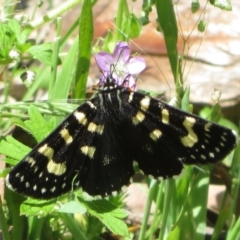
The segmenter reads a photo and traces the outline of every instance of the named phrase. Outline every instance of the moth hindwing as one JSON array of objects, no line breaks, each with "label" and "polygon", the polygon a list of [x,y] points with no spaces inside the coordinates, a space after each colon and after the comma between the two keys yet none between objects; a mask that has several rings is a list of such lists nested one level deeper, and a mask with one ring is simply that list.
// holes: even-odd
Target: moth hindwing
[{"label": "moth hindwing", "polygon": [[120,191],[122,187],[128,185],[134,173],[133,164],[138,164],[139,169],[145,174],[158,178],[170,178],[180,174],[184,164],[203,164],[214,163],[223,159],[236,146],[236,134],[231,130],[175,108],[148,96],[117,85],[113,85],[110,80],[102,90],[98,92],[96,97],[86,102],[80,106],[71,114],[48,136],[41,142],[19,163],[14,167],[7,177],[6,182],[8,187],[17,192],[30,197],[42,199],[51,199],[81,187],[84,191],[93,196],[106,196]]}]

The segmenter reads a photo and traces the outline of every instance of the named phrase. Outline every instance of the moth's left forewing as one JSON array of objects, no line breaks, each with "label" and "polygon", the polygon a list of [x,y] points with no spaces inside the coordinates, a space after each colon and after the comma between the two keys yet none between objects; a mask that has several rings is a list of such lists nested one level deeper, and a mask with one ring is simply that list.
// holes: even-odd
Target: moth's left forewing
[{"label": "moth's left forewing", "polygon": [[42,199],[48,199],[56,197],[76,188],[80,187],[82,183],[79,179],[79,175],[80,173],[83,180],[87,173],[90,162],[86,160],[87,156],[84,151],[84,146],[88,144],[94,136],[90,134],[86,136],[87,127],[96,114],[96,108],[90,100],[78,108],[71,114],[49,135],[41,142],[20,162],[12,169],[6,179],[6,183],[8,187],[17,192],[30,197]]}]

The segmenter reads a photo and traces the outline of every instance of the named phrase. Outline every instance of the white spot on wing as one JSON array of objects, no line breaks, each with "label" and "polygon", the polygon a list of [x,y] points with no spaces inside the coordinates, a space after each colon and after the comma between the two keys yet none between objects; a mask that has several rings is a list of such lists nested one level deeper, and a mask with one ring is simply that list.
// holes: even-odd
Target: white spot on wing
[{"label": "white spot on wing", "polygon": [[132,117],[132,121],[134,125],[136,125],[143,121],[145,119],[145,115],[140,111],[138,111],[136,115]]},{"label": "white spot on wing", "polygon": [[103,162],[104,167],[105,166],[110,164],[110,163],[113,159],[114,158],[108,155],[104,155]]},{"label": "white spot on wing", "polygon": [[42,194],[46,192],[47,191],[46,188],[42,188],[41,191]]},{"label": "white spot on wing", "polygon": [[169,111],[168,110],[164,108],[163,110],[162,108],[161,114],[162,118],[162,122],[165,124],[169,124]]},{"label": "white spot on wing", "polygon": [[68,130],[65,128],[63,128],[60,132],[61,137],[63,138],[66,143],[66,144],[70,144],[73,140],[72,136],[70,135]]},{"label": "white spot on wing", "polygon": [[47,169],[49,173],[52,173],[56,175],[59,176],[65,173],[66,171],[66,165],[63,163],[57,163],[52,160],[52,159],[48,162]]},{"label": "white spot on wing", "polygon": [[24,160],[27,162],[31,165],[32,168],[35,164],[37,162],[31,157],[28,157]]},{"label": "white spot on wing", "polygon": [[213,158],[215,157],[214,153],[210,152],[209,155],[212,159]]},{"label": "white spot on wing", "polygon": [[54,152],[54,151],[50,146],[49,148],[47,144],[44,144],[44,145],[39,148],[38,147],[38,152],[40,153],[49,159],[52,159]]},{"label": "white spot on wing", "polygon": [[140,104],[141,110],[146,111],[147,111],[150,104],[150,98],[146,96],[140,101]]},{"label": "white spot on wing", "polygon": [[21,176],[20,178],[20,182],[23,182],[24,180],[24,176]]},{"label": "white spot on wing", "polygon": [[90,101],[85,102],[93,109],[96,109],[96,106]]},{"label": "white spot on wing", "polygon": [[55,186],[51,189],[50,190],[51,192],[55,192],[56,191],[56,187]]},{"label": "white spot on wing", "polygon": [[131,92],[129,95],[128,102],[131,103],[133,99],[134,92]]},{"label": "white spot on wing", "polygon": [[196,121],[193,117],[186,117],[183,122],[183,126],[185,127],[188,132],[187,136],[182,137],[181,139],[184,146],[189,147],[193,147],[194,145],[198,140],[198,138],[194,131],[193,132],[193,127]]},{"label": "white spot on wing", "polygon": [[88,146],[84,146],[80,148],[83,154],[90,157],[92,160],[96,149],[95,147]]},{"label": "white spot on wing", "polygon": [[84,127],[87,123],[87,119],[85,114],[76,110],[73,114],[79,123],[80,124],[84,125]]},{"label": "white spot on wing", "polygon": [[206,137],[211,138],[211,135],[210,135],[206,133],[205,134]]},{"label": "white spot on wing", "polygon": [[209,132],[212,125],[212,123],[211,122],[207,122],[204,126],[204,130],[207,132]]},{"label": "white spot on wing", "polygon": [[226,142],[226,138],[223,136],[221,136],[221,139],[225,142]]},{"label": "white spot on wing", "polygon": [[104,129],[104,125],[98,125],[92,122],[90,122],[88,126],[88,131],[93,132],[95,132],[101,135],[102,134]]},{"label": "white spot on wing", "polygon": [[150,138],[154,140],[155,141],[156,141],[161,137],[162,133],[160,130],[156,129],[154,130],[150,133]]}]

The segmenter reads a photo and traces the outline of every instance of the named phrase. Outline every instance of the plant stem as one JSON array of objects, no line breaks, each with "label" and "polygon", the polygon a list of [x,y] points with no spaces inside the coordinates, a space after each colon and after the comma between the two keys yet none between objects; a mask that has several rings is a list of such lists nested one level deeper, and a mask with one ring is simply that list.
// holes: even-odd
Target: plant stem
[{"label": "plant stem", "polygon": [[65,1],[63,4],[56,8],[50,11],[46,14],[39,18],[35,20],[30,22],[27,26],[33,29],[37,28],[54,19],[66,12],[70,9],[72,8],[81,2],[83,0],[68,0],[70,1]]}]

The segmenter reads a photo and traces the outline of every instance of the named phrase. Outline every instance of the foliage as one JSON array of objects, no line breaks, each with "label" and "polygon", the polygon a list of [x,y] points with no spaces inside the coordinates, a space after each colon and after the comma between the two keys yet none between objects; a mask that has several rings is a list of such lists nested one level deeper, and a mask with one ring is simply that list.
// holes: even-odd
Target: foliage
[{"label": "foliage", "polygon": [[[63,37],[60,32],[61,26],[61,15],[79,3],[81,0],[69,0],[47,13],[39,19],[26,22],[15,18],[14,6],[5,6],[4,10],[9,17],[0,22],[0,67],[4,84],[4,90],[2,94],[1,115],[1,132],[8,130],[13,123],[31,134],[38,142],[45,137],[70,110],[65,110],[70,107],[66,102],[58,106],[54,100],[59,99],[66,99],[71,91],[73,98],[85,99],[87,78],[89,70],[93,35],[93,26],[92,5],[91,1],[84,0],[79,15]],[[120,195],[106,199],[90,199],[78,190],[74,195],[64,196],[57,200],[45,201],[26,199],[17,195],[5,188],[4,203],[0,202],[0,222],[4,239],[100,239],[100,235],[107,229],[115,234],[130,238],[127,226],[123,219],[127,217],[123,204],[124,195]],[[148,181],[149,192],[143,219],[138,239],[181,239],[193,239],[200,240],[205,239],[206,225],[207,199],[212,165],[200,169],[187,166],[183,176],[175,180],[168,180],[159,182],[155,180]],[[142,32],[142,27],[150,22],[149,15],[154,7],[158,17],[158,28],[162,33],[164,37],[171,68],[176,87],[177,105],[185,110],[191,109],[189,102],[190,89],[184,87],[183,68],[179,60],[179,53],[177,47],[179,28],[176,11],[171,1],[143,1],[141,16],[137,16],[130,12],[126,0],[119,0],[115,26],[115,30],[109,33],[103,41],[101,48],[112,52],[117,41],[125,41],[140,36]],[[217,239],[227,224],[227,240],[239,239],[240,225],[240,218],[235,216],[238,197],[240,168],[239,167],[239,147],[226,161],[229,165],[232,178],[229,191],[231,195],[231,204],[227,207],[223,201],[211,240]],[[18,162],[29,152],[30,148],[9,135],[1,137],[0,152],[6,156],[5,161],[8,165],[1,173],[1,177],[5,177],[9,171],[10,167]],[[23,67],[29,64],[29,69],[36,72],[36,76],[28,87],[28,90],[19,102],[13,104],[8,101],[10,89],[14,77],[22,75]],[[40,26],[49,25],[54,19],[57,29],[55,39],[50,42],[37,43],[39,39],[32,40],[31,36]],[[217,104],[213,109],[205,108],[199,113],[204,117],[210,116],[213,121],[221,119],[221,123],[230,128],[238,130],[234,124],[219,115],[219,108]],[[33,99],[40,88],[48,91],[49,104],[41,103],[36,103],[29,106],[28,100]],[[79,34],[70,48],[67,54],[63,57],[64,48],[74,29],[78,29]],[[214,0],[209,3],[226,10],[231,10],[230,1]],[[200,11],[200,5],[198,0],[193,0],[189,8],[192,13]],[[200,32],[204,32],[206,25],[204,19],[199,19],[197,27]],[[155,202],[156,209],[149,226],[150,207]],[[93,48],[97,52],[100,48],[96,44]],[[34,60],[42,64],[31,65]],[[50,119],[48,115],[56,116]],[[226,191],[224,202],[228,194]]]}]

